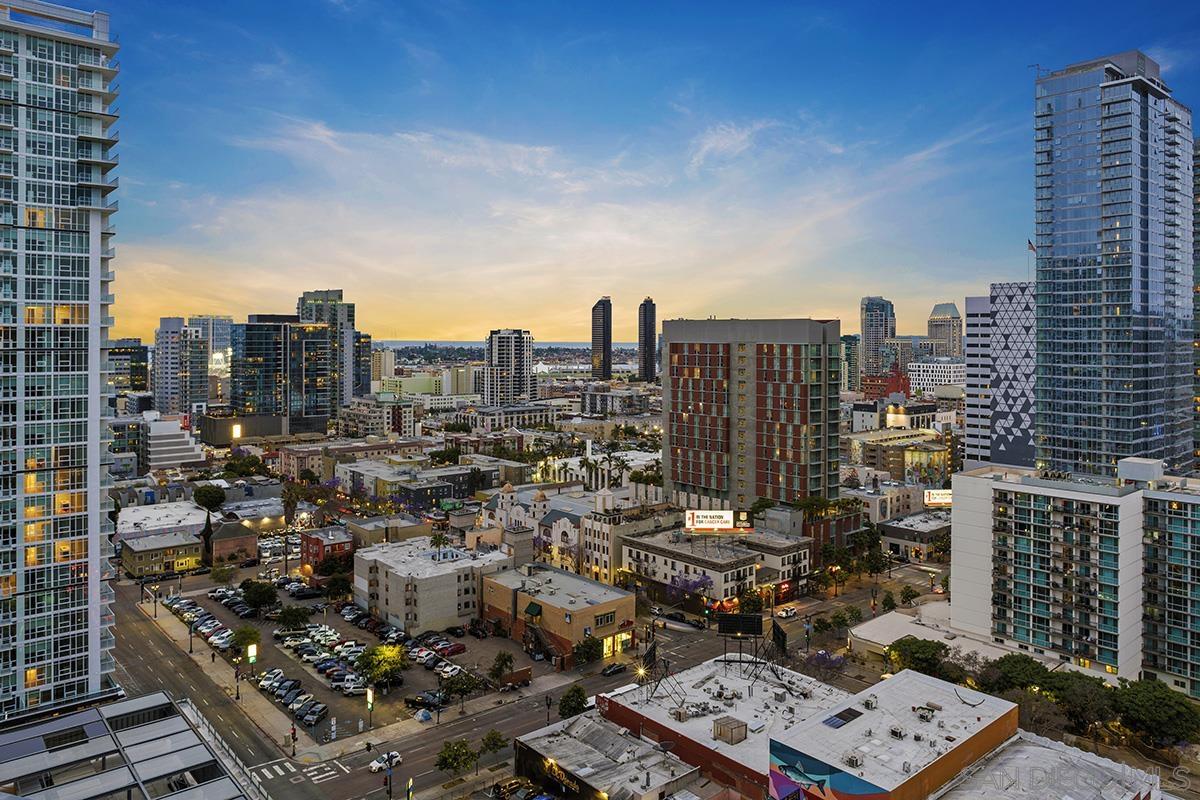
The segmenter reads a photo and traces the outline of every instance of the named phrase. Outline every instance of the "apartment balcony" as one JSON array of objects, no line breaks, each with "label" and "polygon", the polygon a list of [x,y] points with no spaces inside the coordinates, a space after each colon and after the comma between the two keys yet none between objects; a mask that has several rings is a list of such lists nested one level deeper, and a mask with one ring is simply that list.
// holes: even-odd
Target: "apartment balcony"
[{"label": "apartment balcony", "polygon": [[77,183],[80,187],[90,189],[95,189],[103,196],[115,190],[119,187],[119,178],[106,179],[102,176],[94,175],[81,176],[77,179]]},{"label": "apartment balcony", "polygon": [[76,157],[76,161],[81,163],[99,166],[105,171],[119,165],[119,156],[116,154],[106,154],[102,151],[96,150],[89,148],[85,149],[81,148],[77,153]]},{"label": "apartment balcony", "polygon": [[116,76],[119,71],[119,60],[106,55],[102,55],[98,57],[86,56],[81,56],[78,61],[78,67],[80,70],[97,72],[110,78]]},{"label": "apartment balcony", "polygon": [[118,109],[109,107],[106,103],[98,102],[90,102],[86,103],[81,103],[76,111],[82,116],[101,120],[107,123],[115,122],[119,116]]},{"label": "apartment balcony", "polygon": [[119,140],[119,133],[108,129],[103,126],[87,126],[87,127],[78,131],[77,138],[88,141],[93,141],[98,142],[105,147],[110,147],[115,145]]}]

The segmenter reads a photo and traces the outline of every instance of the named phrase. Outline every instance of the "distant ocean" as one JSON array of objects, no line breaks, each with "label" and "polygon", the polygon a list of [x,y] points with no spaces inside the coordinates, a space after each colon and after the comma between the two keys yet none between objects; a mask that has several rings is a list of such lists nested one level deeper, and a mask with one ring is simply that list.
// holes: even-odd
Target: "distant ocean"
[{"label": "distant ocean", "polygon": [[[441,347],[484,347],[484,341],[424,340],[375,340],[372,345],[388,347],[410,347],[431,344]],[[590,349],[591,342],[543,341],[534,339],[534,347],[552,347],[582,349]],[[636,349],[636,342],[613,342],[613,348]]]}]

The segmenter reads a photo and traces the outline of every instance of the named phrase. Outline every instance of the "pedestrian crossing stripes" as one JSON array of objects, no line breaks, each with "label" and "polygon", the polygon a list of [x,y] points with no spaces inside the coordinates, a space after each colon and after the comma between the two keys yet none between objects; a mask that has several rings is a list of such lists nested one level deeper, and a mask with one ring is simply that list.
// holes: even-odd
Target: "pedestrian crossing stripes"
[{"label": "pedestrian crossing stripes", "polygon": [[296,772],[296,768],[289,762],[284,762],[264,765],[256,769],[256,773],[264,780],[270,780],[282,777]]}]

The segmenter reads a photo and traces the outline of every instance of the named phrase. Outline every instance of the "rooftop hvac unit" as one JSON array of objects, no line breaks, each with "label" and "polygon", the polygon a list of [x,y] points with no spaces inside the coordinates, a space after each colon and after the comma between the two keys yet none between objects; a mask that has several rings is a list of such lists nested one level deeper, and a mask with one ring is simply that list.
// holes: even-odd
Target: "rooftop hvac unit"
[{"label": "rooftop hvac unit", "polygon": [[784,702],[786,696],[784,690],[776,689],[773,693],[774,700],[781,703]]},{"label": "rooftop hvac unit", "polygon": [[934,713],[932,709],[922,707],[917,709],[917,714],[920,720],[926,722],[933,721]]},{"label": "rooftop hvac unit", "polygon": [[855,751],[852,751],[845,754],[843,758],[843,763],[848,766],[854,768],[861,768],[863,765],[863,758],[861,754]]},{"label": "rooftop hvac unit", "polygon": [[900,740],[905,738],[906,733],[902,727],[898,726],[892,726],[889,731],[891,736],[896,739]]},{"label": "rooftop hvac unit", "polygon": [[878,700],[876,694],[869,694],[864,700],[862,705],[869,710],[875,710],[878,706]]},{"label": "rooftop hvac unit", "polygon": [[673,719],[678,722],[683,722],[689,719],[689,713],[687,708],[683,707],[676,707],[671,709],[670,714]]}]

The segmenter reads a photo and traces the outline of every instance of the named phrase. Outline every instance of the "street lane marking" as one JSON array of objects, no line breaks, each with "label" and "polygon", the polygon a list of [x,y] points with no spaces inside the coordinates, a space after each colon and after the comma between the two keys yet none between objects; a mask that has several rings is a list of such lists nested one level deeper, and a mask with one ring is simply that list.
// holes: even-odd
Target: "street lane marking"
[{"label": "street lane marking", "polygon": [[289,762],[285,762],[284,767],[290,772],[294,773],[296,770],[294,766]]},{"label": "street lane marking", "polygon": [[276,765],[274,768],[275,771],[278,776],[283,776],[284,772],[284,771],[280,766]]},{"label": "street lane marking", "polygon": [[351,770],[347,767],[336,760],[334,760],[334,764],[344,771],[345,773],[349,774]]}]

